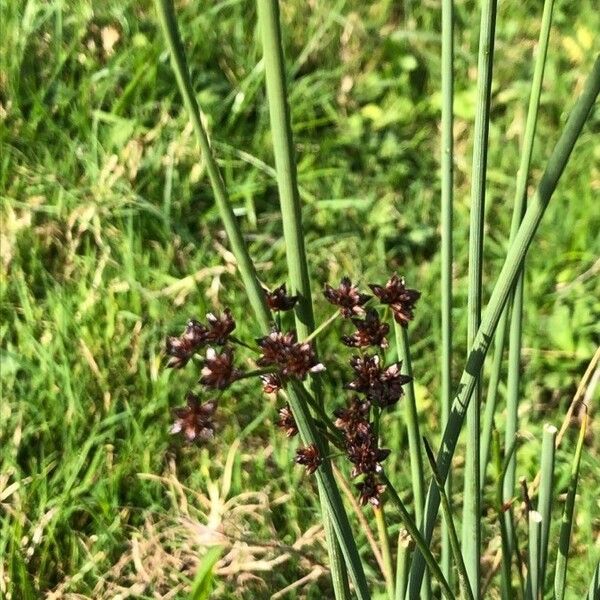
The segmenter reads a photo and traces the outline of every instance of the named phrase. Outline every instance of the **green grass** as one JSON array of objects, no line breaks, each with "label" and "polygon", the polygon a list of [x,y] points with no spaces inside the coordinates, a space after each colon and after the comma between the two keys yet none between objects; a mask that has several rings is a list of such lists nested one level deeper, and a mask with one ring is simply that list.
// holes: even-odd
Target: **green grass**
[{"label": "green grass", "polygon": [[[319,568],[327,558],[322,532],[309,529],[320,521],[315,488],[291,462],[294,446],[273,430],[274,405],[252,384],[232,388],[220,408],[218,439],[201,450],[183,447],[168,435],[169,408],[180,404],[194,373],[171,374],[160,367],[163,336],[180,330],[189,315],[201,316],[214,306],[231,306],[244,336],[258,335],[227,251],[205,171],[197,166],[194,139],[174,83],[151,2],[71,3],[9,0],[2,5],[1,150],[2,279],[0,309],[2,403],[0,407],[0,595],[35,599],[48,590],[105,599],[136,583],[132,596],[146,599],[173,589],[183,599],[202,563],[209,532],[220,528],[230,541],[228,562],[219,562],[214,598],[267,597]],[[421,432],[434,442],[439,434],[439,114],[440,110],[439,7],[411,4],[408,19],[397,4],[381,0],[368,7],[357,1],[318,4],[286,3],[282,12],[287,62],[291,65],[290,100],[313,290],[348,273],[364,283],[383,280],[395,268],[424,293],[410,332]],[[527,259],[523,329],[524,362],[520,430],[527,433],[518,456],[517,474],[532,480],[539,466],[542,424],[559,425],[598,340],[599,180],[598,110],[578,143]],[[263,78],[254,2],[189,3],[181,5],[179,15],[193,78],[242,228],[250,240],[260,277],[270,286],[283,280],[285,259]],[[539,17],[537,3],[511,1],[499,4],[489,156],[484,304],[505,253]],[[600,18],[589,0],[577,4],[557,0],[531,170],[535,182],[598,49]],[[465,347],[467,239],[478,15],[473,2],[457,3],[455,135],[455,350]],[[582,598],[599,556],[600,509],[594,483],[600,464],[598,426],[593,419],[583,455],[567,598]],[[394,453],[388,460],[390,478],[409,499],[408,449],[401,408],[382,422]],[[573,429],[557,453],[556,489],[566,493],[576,433]],[[328,598],[328,578],[319,577],[287,597]],[[485,532],[497,534],[491,497],[484,496]],[[336,327],[320,346],[325,362],[335,340]],[[369,542],[355,526],[360,553],[370,558]],[[318,322],[332,312],[316,293]],[[367,577],[381,582],[374,559],[368,558]],[[119,36],[112,50],[102,48],[112,29]],[[243,541],[252,546],[253,565],[241,551]],[[564,498],[553,511],[558,524]],[[340,404],[339,398],[328,397],[329,409]],[[269,560],[283,561],[268,572]],[[528,523],[517,524],[523,537]]]}]

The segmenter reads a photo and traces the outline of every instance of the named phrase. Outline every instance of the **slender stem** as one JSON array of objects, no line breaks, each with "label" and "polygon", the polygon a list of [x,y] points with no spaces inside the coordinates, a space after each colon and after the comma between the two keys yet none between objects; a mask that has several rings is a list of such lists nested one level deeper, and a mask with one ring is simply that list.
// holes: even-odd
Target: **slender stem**
[{"label": "slender stem", "polygon": [[[300,382],[291,381],[287,389],[290,404],[301,438],[305,444],[317,444],[323,461],[315,473],[322,493],[323,506],[328,512],[333,529],[354,585],[356,594],[359,599],[370,599],[370,594],[362,565],[343,503],[333,475],[331,464],[328,458],[327,447],[317,430],[309,409],[304,399],[304,388]],[[343,588],[334,588],[336,594],[343,592]]]},{"label": "slender stem", "polygon": [[[421,444],[413,376],[411,355],[408,334],[408,328],[403,327],[394,321],[395,334],[398,356],[398,360],[402,362],[402,373],[412,378],[405,386],[404,414],[408,436],[411,474],[412,489],[414,498],[414,510],[416,523],[421,523],[423,518],[425,499],[425,480]],[[426,597],[430,597],[430,584],[427,580],[423,593]]]},{"label": "slender stem", "polygon": [[351,505],[356,516],[359,522],[363,532],[367,538],[375,559],[383,576],[385,576],[385,567],[382,555],[372,530],[358,502],[354,496],[347,480],[337,466],[332,462],[332,469],[340,488]]},{"label": "slender stem", "polygon": [[[553,0],[546,0],[544,7],[534,74],[530,96],[521,157],[517,178],[511,227],[511,241],[515,237],[525,209],[526,188],[534,142],[540,98],[552,17]],[[505,443],[509,443],[514,437],[518,428],[518,414],[520,378],[520,362],[522,335],[523,292],[524,282],[524,265],[522,265],[514,291],[510,320],[508,366],[507,401],[507,413],[505,435]],[[516,480],[516,453],[510,462],[504,484],[504,499],[512,497]],[[513,544],[511,539],[511,549]]]},{"label": "slender stem", "polygon": [[395,585],[396,595],[395,600],[404,600],[408,583],[408,579],[410,556],[415,545],[407,530],[403,528],[399,531],[397,550],[396,577],[396,587]]},{"label": "slender stem", "polygon": [[502,553],[501,570],[501,596],[502,600],[510,600],[512,597],[512,587],[510,562],[503,558],[509,551],[508,533],[504,514],[502,498],[504,472],[501,455],[500,440],[498,430],[494,429],[492,433],[491,453],[497,476],[495,487],[495,506],[500,529]]},{"label": "slender stem", "polygon": [[447,526],[452,554],[457,568],[461,593],[461,597],[466,600],[474,600],[473,594],[468,579],[468,575],[461,551],[460,544],[452,513],[452,509],[443,483],[440,478],[436,468],[434,454],[426,439],[423,438],[424,445],[434,478],[440,493],[443,516]]},{"label": "slender stem", "polygon": [[508,316],[507,310],[503,310],[495,333],[494,344],[494,352],[490,377],[486,396],[481,438],[480,459],[480,486],[483,488],[486,476],[487,466],[489,461],[492,432],[494,428],[494,418],[496,410],[497,395],[503,358],[505,340]]},{"label": "slender stem", "polygon": [[[483,0],[481,16],[478,62],[477,109],[475,117],[469,236],[468,317],[467,350],[471,348],[481,321],[482,293],[483,251],[488,137],[489,129],[497,0]],[[476,376],[475,401],[470,404],[467,413],[467,446],[465,463],[464,500],[462,538],[463,542],[462,549],[474,597],[480,597],[481,499],[480,476],[480,379]]]},{"label": "slender stem", "polygon": [[[537,123],[537,119],[551,26],[554,0],[545,0],[540,31],[537,51],[522,148],[519,168],[517,176],[513,206],[509,243],[514,241],[525,207],[526,190]],[[485,480],[485,470],[489,447],[489,438],[493,424],[493,415],[495,411],[497,392],[505,340],[508,326],[508,308],[505,308],[497,328],[495,353],[486,402],[481,459],[482,470],[481,479]],[[511,320],[511,326],[516,338],[517,322],[521,322],[522,308],[514,305]],[[516,401],[509,397],[509,419],[514,423],[515,407],[510,405]],[[508,306],[513,305],[510,300]],[[517,387],[519,380],[515,380]],[[515,425],[512,430],[517,430]]]},{"label": "slender stem", "polygon": [[579,436],[572,464],[570,481],[562,519],[559,541],[559,545],[556,563],[554,586],[554,596],[555,600],[563,600],[565,596],[567,565],[573,521],[575,500],[578,482],[580,464],[588,417],[586,410],[582,419]]},{"label": "slender stem", "polygon": [[244,285],[251,305],[262,331],[268,331],[271,315],[266,303],[265,295],[257,276],[256,271],[249,254],[225,187],[224,181],[214,156],[207,133],[202,123],[199,107],[193,91],[186,59],[178,28],[172,0],[156,0],[156,6],[165,38],[170,52],[171,62],[182,97],[193,125],[205,164],[219,213],[228,237]]},{"label": "slender stem", "polygon": [[306,259],[300,201],[298,191],[296,165],[294,153],[290,114],[287,98],[279,13],[279,5],[277,0],[257,0],[257,8],[263,48],[263,55],[265,66],[265,75],[275,162],[289,274],[293,293],[300,296],[295,308],[298,339],[306,338],[314,328],[314,319],[312,306],[308,266]]},{"label": "slender stem", "polygon": [[[295,309],[296,332],[299,339],[306,339],[315,327],[308,267],[305,250],[300,201],[297,183],[296,163],[294,153],[290,114],[287,98],[283,51],[281,35],[278,0],[257,0],[257,9],[262,41],[266,85],[278,186],[288,268],[292,292],[299,296]],[[335,536],[327,535],[327,541],[332,577],[336,598],[350,598],[346,569],[340,557],[340,544],[351,542],[354,546],[351,553],[347,547],[343,553],[347,560],[358,555],[353,540],[335,540]],[[360,593],[368,595],[364,573],[359,561],[348,565],[354,584]],[[322,404],[319,381],[311,379],[310,385],[316,397],[317,403]],[[328,509],[322,512],[326,532],[332,534],[328,519],[333,516]],[[324,498],[324,490],[320,489],[320,497]],[[340,503],[336,510],[345,510]],[[335,484],[333,478],[330,483]]]},{"label": "slender stem", "polygon": [[391,553],[390,544],[384,510],[383,506],[373,508],[377,525],[381,548],[381,552],[383,557],[385,568],[384,574],[389,600],[395,600],[395,590],[394,571]]},{"label": "slender stem", "polygon": [[323,332],[323,331],[337,319],[340,313],[337,311],[326,320],[317,327],[302,341],[306,343],[306,342],[310,342]]},{"label": "slender stem", "polygon": [[[400,517],[405,528],[420,551],[417,555],[422,556],[432,574],[437,580],[441,587],[442,594],[447,598],[453,599],[454,595],[447,581],[431,551],[426,541],[420,533],[416,524],[410,515],[395,489],[385,474],[382,474],[381,477],[386,486],[392,501],[394,505],[400,513]],[[417,598],[418,594],[417,590],[417,595],[409,597]]]},{"label": "slender stem", "polygon": [[542,526],[540,538],[540,557],[539,586],[536,592],[542,597],[544,592],[547,558],[548,554],[550,526],[552,515],[555,453],[555,442],[557,434],[557,429],[554,425],[545,424],[543,431],[541,458],[541,466],[540,485],[538,499],[537,509],[542,518]]},{"label": "slender stem", "polygon": [[528,567],[526,597],[529,600],[538,600],[539,575],[540,557],[540,541],[542,522],[542,517],[538,511],[530,510],[528,519],[529,527],[528,550]]},{"label": "slender stem", "polygon": [[[454,81],[453,77],[454,61],[454,14],[453,0],[442,0],[442,15],[441,78],[442,100],[441,125],[441,334],[442,354],[441,377],[441,405],[442,427],[446,425],[452,402],[452,317],[452,279],[453,257],[452,237],[453,221],[453,95]],[[447,527],[445,522],[442,527],[442,570],[450,581],[451,575],[450,563],[451,553]],[[446,490],[448,498],[452,497],[451,476],[446,480]]]},{"label": "slender stem", "polygon": [[[502,311],[507,302],[510,291],[516,281],[520,267],[565,167],[584,124],[600,90],[600,56],[598,56],[584,86],[583,91],[572,110],[561,136],[553,150],[539,185],[530,202],[516,237],[509,249],[505,261],[495,285],[461,378],[437,456],[437,466],[441,479],[446,480],[467,409]],[[437,486],[432,482],[429,487],[425,514],[424,537],[430,541],[440,502]],[[425,561],[417,556],[411,567],[408,594],[417,595],[424,575]]]}]

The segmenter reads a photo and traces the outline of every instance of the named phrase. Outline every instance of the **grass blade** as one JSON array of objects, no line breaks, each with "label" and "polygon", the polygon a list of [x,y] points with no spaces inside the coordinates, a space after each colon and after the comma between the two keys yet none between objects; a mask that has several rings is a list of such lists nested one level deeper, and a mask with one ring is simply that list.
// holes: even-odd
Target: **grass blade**
[{"label": "grass blade", "polygon": [[[585,122],[600,90],[600,55],[596,60],[585,83],[583,91],[572,110],[561,136],[553,150],[539,185],[528,207],[516,237],[509,249],[502,269],[495,285],[472,349],[463,372],[437,457],[437,467],[441,478],[445,481],[461,430],[467,408],[501,314],[508,299],[509,293],[517,278],[520,266],[524,258]],[[424,535],[429,542],[438,511],[440,499],[436,486],[430,484],[426,508]],[[417,556],[411,568],[408,594],[418,593],[424,573],[424,562]]]},{"label": "grass blade", "polygon": [[552,515],[553,488],[554,480],[555,444],[557,432],[557,428],[552,425],[546,424],[543,431],[542,446],[540,483],[537,508],[542,517],[542,527],[540,537],[540,558],[539,587],[537,591],[543,597],[549,541],[550,526]]},{"label": "grass blade", "polygon": [[554,596],[555,600],[563,600],[565,593],[568,556],[570,544],[571,533],[573,522],[575,500],[576,496],[581,458],[587,423],[588,416],[586,411],[583,417],[575,453],[572,464],[570,481],[562,519],[556,565],[554,587]]},{"label": "grass blade", "polygon": [[[472,346],[481,320],[482,294],[483,250],[488,137],[489,127],[497,0],[485,0],[482,4],[478,60],[477,108],[475,117],[469,236],[468,298],[468,315],[467,352]],[[463,500],[462,547],[470,584],[475,598],[480,596],[481,496],[480,477],[480,383],[477,375],[475,390],[475,401],[470,404],[467,413],[467,443]]]},{"label": "grass blade", "polygon": [[[552,17],[553,0],[545,1],[538,46],[538,51],[530,97],[520,164],[517,178],[511,227],[511,240],[515,237],[525,209],[526,188],[536,130],[538,111]],[[520,378],[520,368],[524,282],[524,265],[521,266],[512,300],[512,309],[510,317],[508,362],[507,409],[505,436],[505,445],[511,442],[518,429],[518,414]],[[516,452],[509,464],[504,484],[504,501],[513,497],[516,480]],[[510,560],[510,555],[502,559]],[[505,312],[511,304],[510,300]],[[510,540],[512,553],[512,540]]]},{"label": "grass blade", "polygon": [[[441,334],[442,354],[441,377],[441,410],[442,428],[446,425],[452,402],[452,275],[453,253],[453,140],[454,52],[454,11],[453,0],[442,0],[441,89],[442,93],[441,132]],[[451,573],[450,564],[451,552],[446,524],[442,525],[442,570],[449,580]],[[452,497],[451,476],[445,481],[448,498]]]}]

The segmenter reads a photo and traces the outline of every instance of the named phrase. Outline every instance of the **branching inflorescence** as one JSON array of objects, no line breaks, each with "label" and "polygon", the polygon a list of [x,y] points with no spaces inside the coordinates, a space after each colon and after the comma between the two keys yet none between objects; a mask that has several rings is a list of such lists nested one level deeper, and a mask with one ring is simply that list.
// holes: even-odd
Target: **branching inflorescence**
[{"label": "branching inflorescence", "polygon": [[[382,464],[391,452],[380,446],[379,422],[382,411],[394,406],[403,396],[403,386],[412,380],[401,372],[402,362],[385,365],[384,352],[390,327],[371,304],[378,302],[389,307],[394,319],[405,328],[412,319],[415,305],[421,294],[417,291],[406,287],[403,278],[393,275],[385,285],[370,285],[373,296],[363,293],[345,276],[338,287],[325,286],[323,293],[326,299],[339,309],[337,314],[354,325],[354,332],[340,337],[343,344],[358,351],[348,359],[353,378],[343,386],[350,395],[345,406],[335,408],[331,419],[324,410],[315,412],[313,418],[317,427],[351,464],[350,477],[363,479],[357,484],[360,504],[379,507],[385,486],[380,479],[383,469]],[[299,297],[288,295],[284,284],[271,291],[264,290],[266,302],[277,318],[269,334],[249,344],[232,336],[237,325],[230,310],[226,309],[219,315],[208,313],[205,324],[191,319],[180,337],[168,337],[166,342],[167,366],[176,369],[184,368],[192,359],[200,364],[199,386],[205,391],[217,396],[201,403],[199,391],[187,394],[187,405],[174,410],[175,420],[171,433],[181,433],[189,443],[204,442],[212,437],[215,427],[213,419],[218,403],[218,395],[237,381],[255,378],[261,381],[265,394],[285,396],[285,385],[292,380],[303,381],[324,371],[326,366],[318,360],[312,340],[298,341],[295,331],[282,331],[280,313],[294,309]],[[321,465],[324,458],[316,443],[297,448],[295,462],[312,475]],[[277,424],[287,437],[294,437],[299,431],[288,401],[279,409]],[[235,362],[238,347],[256,352],[251,358],[256,368],[244,372]],[[321,332],[328,323],[316,330]]]}]

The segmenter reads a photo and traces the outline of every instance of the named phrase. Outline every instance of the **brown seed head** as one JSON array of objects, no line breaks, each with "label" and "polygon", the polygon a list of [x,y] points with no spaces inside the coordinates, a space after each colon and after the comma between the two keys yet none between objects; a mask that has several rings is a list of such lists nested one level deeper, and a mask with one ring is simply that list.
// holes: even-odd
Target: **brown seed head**
[{"label": "brown seed head", "polygon": [[344,277],[341,281],[340,286],[336,289],[326,283],[323,293],[326,299],[332,304],[338,306],[343,317],[348,318],[357,315],[363,315],[365,311],[362,307],[370,298],[370,296],[359,292],[358,288],[354,285],[348,277]]},{"label": "brown seed head", "polygon": [[409,382],[412,378],[401,374],[401,363],[395,363],[384,369],[381,365],[378,355],[366,355],[363,357],[355,356],[350,360],[350,364],[356,374],[356,378],[347,385],[348,389],[365,394],[369,401],[374,402],[383,408],[395,404],[403,394],[402,386]]},{"label": "brown seed head", "polygon": [[234,330],[236,326],[235,320],[233,318],[230,311],[227,307],[219,316],[209,312],[206,316],[208,323],[208,330],[206,334],[206,341],[218,345],[224,345],[228,340],[230,335]]},{"label": "brown seed head", "polygon": [[208,348],[201,373],[200,383],[209,388],[218,389],[223,389],[227,387],[238,378],[240,374],[233,364],[233,352],[231,348],[225,348],[222,353],[218,353],[212,348]]},{"label": "brown seed head", "polygon": [[265,290],[267,304],[272,311],[287,311],[292,309],[298,301],[298,296],[288,296],[286,290],[286,285],[285,283],[271,291]]},{"label": "brown seed head", "polygon": [[373,292],[379,299],[381,303],[390,305],[396,321],[405,328],[409,321],[413,319],[414,315],[414,306],[421,295],[418,290],[406,288],[404,278],[398,277],[395,273],[384,286],[373,284],[369,286]]},{"label": "brown seed head", "polygon": [[289,405],[286,405],[279,410],[279,414],[278,425],[285,433],[286,437],[290,437],[295,436],[298,432],[298,428]]},{"label": "brown seed head", "polygon": [[306,467],[307,473],[311,474],[315,472],[322,462],[318,449],[314,443],[306,447],[297,448],[295,462]]},{"label": "brown seed head", "polygon": [[363,482],[357,484],[357,488],[359,489],[359,501],[362,506],[364,506],[369,503],[376,507],[379,507],[381,503],[381,496],[385,490],[386,486],[378,483],[373,475],[367,475],[363,481]]},{"label": "brown seed head", "polygon": [[184,331],[181,336],[177,337],[169,336],[166,341],[166,352],[169,357],[166,367],[178,369],[184,367],[196,351],[206,343],[206,335],[207,331],[205,327],[197,321],[192,319],[188,322]]},{"label": "brown seed head", "polygon": [[187,406],[173,409],[176,419],[171,429],[171,433],[182,433],[189,442],[200,440],[204,441],[211,438],[214,433],[214,424],[212,418],[216,409],[216,402],[212,401],[200,404],[198,397],[190,393],[186,396]]},{"label": "brown seed head", "polygon": [[282,387],[282,382],[279,376],[275,373],[270,373],[259,376],[263,384],[263,391],[268,394],[277,393]]},{"label": "brown seed head", "polygon": [[368,309],[365,319],[352,318],[352,321],[358,330],[350,336],[342,336],[342,342],[346,345],[352,347],[357,347],[378,346],[382,348],[387,348],[388,342],[385,336],[389,331],[389,325],[380,321],[378,313],[373,309]]},{"label": "brown seed head", "polygon": [[277,365],[281,370],[281,375],[296,377],[303,380],[308,373],[322,372],[325,368],[322,364],[317,362],[316,356],[310,343],[297,343],[294,333],[285,333],[274,331],[257,341],[262,350],[262,355],[257,362],[262,366]]}]

